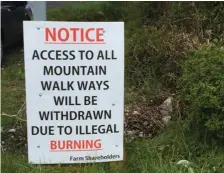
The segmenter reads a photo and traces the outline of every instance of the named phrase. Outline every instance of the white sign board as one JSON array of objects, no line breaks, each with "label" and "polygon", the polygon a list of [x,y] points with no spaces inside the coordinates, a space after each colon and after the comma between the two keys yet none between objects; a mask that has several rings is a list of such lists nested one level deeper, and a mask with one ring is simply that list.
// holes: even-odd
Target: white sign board
[{"label": "white sign board", "polygon": [[67,22],[33,21],[24,21],[24,42],[25,64],[26,88],[28,148],[29,162],[35,164],[79,163],[107,162],[112,161],[119,161],[123,160],[123,130],[124,112],[123,108],[124,104],[124,22]]}]

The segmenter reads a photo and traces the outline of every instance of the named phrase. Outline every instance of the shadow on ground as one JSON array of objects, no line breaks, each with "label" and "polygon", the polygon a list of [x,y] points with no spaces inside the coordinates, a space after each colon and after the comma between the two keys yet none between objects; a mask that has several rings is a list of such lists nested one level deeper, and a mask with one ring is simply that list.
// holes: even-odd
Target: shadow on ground
[{"label": "shadow on ground", "polygon": [[4,53],[2,61],[2,68],[5,68],[13,64],[18,63],[23,63],[24,61],[23,57],[24,51],[23,46],[23,42],[19,42],[19,43],[14,44],[8,48],[7,47],[4,51]]}]

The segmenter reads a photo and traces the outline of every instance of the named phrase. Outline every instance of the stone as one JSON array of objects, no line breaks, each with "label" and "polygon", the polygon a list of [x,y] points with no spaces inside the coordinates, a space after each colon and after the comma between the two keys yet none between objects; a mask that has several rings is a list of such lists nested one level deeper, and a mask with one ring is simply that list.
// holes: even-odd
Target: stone
[{"label": "stone", "polygon": [[13,133],[17,130],[14,129],[10,129],[9,131],[8,129],[8,132]]},{"label": "stone", "polygon": [[160,113],[163,115],[161,116],[166,116],[171,115],[169,114],[173,112],[172,99],[172,97],[170,97],[166,99],[159,107],[160,109]]},{"label": "stone", "polygon": [[127,131],[127,134],[131,136],[134,135],[134,131]]},{"label": "stone", "polygon": [[140,132],[139,134],[139,138],[140,136],[141,138],[144,137],[144,136],[143,132]]},{"label": "stone", "polygon": [[128,107],[126,107],[124,112],[127,113],[129,113],[130,112]]},{"label": "stone", "polygon": [[162,119],[162,120],[165,125],[169,125],[167,124],[170,122],[171,116],[164,116]]},{"label": "stone", "polygon": [[184,167],[188,167],[190,164],[191,163],[187,160],[181,160],[177,162],[177,165],[183,165]]},{"label": "stone", "polygon": [[172,99],[173,101],[172,97],[170,97],[164,101],[164,103],[166,106],[169,112],[173,112]]},{"label": "stone", "polygon": [[141,114],[137,111],[134,111],[133,114],[134,115],[138,115]]},{"label": "stone", "polygon": [[161,109],[160,112],[163,117],[168,116],[169,116],[170,113],[166,110]]}]

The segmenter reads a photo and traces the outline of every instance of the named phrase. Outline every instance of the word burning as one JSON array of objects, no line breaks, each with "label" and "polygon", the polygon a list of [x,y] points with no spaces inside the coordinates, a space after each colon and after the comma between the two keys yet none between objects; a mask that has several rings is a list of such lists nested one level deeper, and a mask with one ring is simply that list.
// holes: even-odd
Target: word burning
[{"label": "word burning", "polygon": [[97,139],[95,140],[60,140],[51,140],[50,142],[50,146],[51,152],[53,152],[57,150],[91,150],[95,149],[98,150],[102,149],[101,139]]}]

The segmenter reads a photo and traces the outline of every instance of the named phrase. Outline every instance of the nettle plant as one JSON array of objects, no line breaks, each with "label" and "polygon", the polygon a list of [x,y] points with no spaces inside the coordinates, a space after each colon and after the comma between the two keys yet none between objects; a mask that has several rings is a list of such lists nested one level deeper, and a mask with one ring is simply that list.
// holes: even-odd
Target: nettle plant
[{"label": "nettle plant", "polygon": [[188,121],[187,126],[193,129],[197,128],[197,132],[201,133],[205,132],[209,135],[216,138],[216,137],[224,139],[224,47],[214,46],[207,46],[193,53],[186,61],[183,66],[183,74],[181,79],[181,83],[182,91],[181,93],[182,97],[186,103],[188,112]]}]

